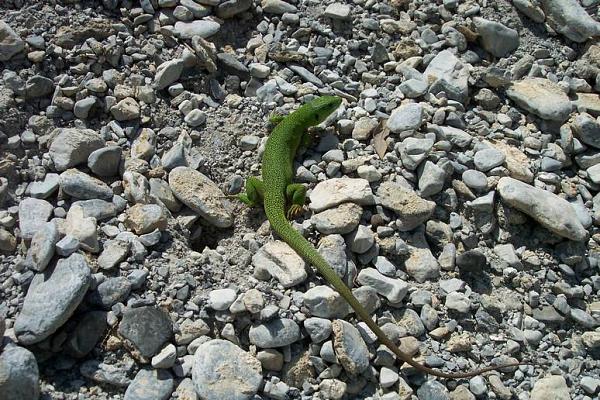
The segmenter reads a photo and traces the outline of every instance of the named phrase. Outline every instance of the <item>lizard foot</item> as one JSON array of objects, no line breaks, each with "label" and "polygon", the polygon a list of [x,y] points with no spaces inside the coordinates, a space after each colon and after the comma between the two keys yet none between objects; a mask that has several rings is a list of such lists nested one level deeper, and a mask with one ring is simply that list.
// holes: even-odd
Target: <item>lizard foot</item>
[{"label": "lizard foot", "polygon": [[292,220],[299,216],[304,210],[304,207],[300,205],[294,204],[292,204],[289,208],[287,212],[287,219]]}]

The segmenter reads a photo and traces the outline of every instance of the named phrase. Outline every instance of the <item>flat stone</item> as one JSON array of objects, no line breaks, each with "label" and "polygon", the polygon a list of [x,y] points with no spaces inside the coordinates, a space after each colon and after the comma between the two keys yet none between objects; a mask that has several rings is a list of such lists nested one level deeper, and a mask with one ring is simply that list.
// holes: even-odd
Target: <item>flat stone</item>
[{"label": "flat stone", "polygon": [[232,226],[234,218],[230,210],[229,202],[225,202],[225,195],[218,186],[202,173],[193,169],[186,167],[178,167],[169,172],[169,185],[175,196],[183,203],[210,223],[220,228],[226,228]]},{"label": "flat stone", "polygon": [[173,328],[171,320],[168,314],[164,311],[155,307],[149,306],[130,308],[125,310],[121,321],[118,328],[119,335],[128,340],[143,357],[151,357],[158,353],[166,341],[170,340],[173,334]]},{"label": "flat stone", "polygon": [[318,212],[334,207],[347,202],[352,202],[361,205],[370,205],[374,204],[374,197],[368,181],[360,178],[334,178],[321,182],[320,181],[310,194],[310,207],[313,211]]},{"label": "flat stone", "polygon": [[33,237],[35,233],[42,229],[52,214],[54,209],[51,204],[44,200],[32,198],[26,198],[19,202],[19,209],[18,213],[20,233],[22,238],[29,240]]},{"label": "flat stone", "polygon": [[219,311],[223,311],[227,309],[232,305],[235,300],[237,296],[236,291],[230,288],[226,288],[222,289],[217,289],[213,290],[209,293],[208,306],[213,309]]},{"label": "flat stone", "polygon": [[500,151],[494,148],[488,148],[476,152],[473,160],[476,167],[479,171],[486,172],[494,168],[503,164],[507,157]]},{"label": "flat stone", "polygon": [[506,159],[504,164],[508,170],[511,177],[530,184],[534,179],[534,175],[529,166],[529,159],[527,155],[514,146],[509,145],[503,142],[496,141],[498,142],[485,142],[500,151],[505,155]]},{"label": "flat stone", "polygon": [[323,211],[312,216],[311,221],[319,232],[323,234],[339,234],[343,235],[352,232],[359,225],[363,211],[362,207],[354,203],[343,203],[340,206]]},{"label": "flat stone", "polygon": [[68,195],[75,198],[84,200],[89,199],[97,199],[112,200],[113,194],[112,189],[102,181],[74,168],[72,168],[63,172],[60,176],[60,186],[62,191]]},{"label": "flat stone", "polygon": [[338,20],[348,20],[350,17],[351,9],[349,5],[341,3],[333,3],[326,7],[323,16]]},{"label": "flat stone", "polygon": [[152,358],[151,363],[152,367],[157,368],[163,368],[167,369],[173,367],[177,359],[177,351],[176,347],[172,344],[168,343],[159,353]]},{"label": "flat stone", "polygon": [[412,171],[416,170],[422,161],[426,159],[434,144],[433,139],[424,139],[409,137],[401,142],[397,148],[404,167]]},{"label": "flat stone", "polygon": [[436,128],[437,132],[441,139],[449,141],[451,144],[460,148],[465,148],[469,146],[472,141],[472,136],[468,133],[461,129],[449,126],[440,126]]},{"label": "flat stone", "polygon": [[424,200],[413,191],[393,182],[388,181],[381,184],[378,189],[377,193],[383,206],[394,211],[398,217],[397,223],[402,231],[409,231],[417,227],[430,218],[435,208],[435,202]]},{"label": "flat stone", "polygon": [[11,253],[15,250],[17,245],[17,241],[14,235],[11,233],[2,228],[0,228],[0,251],[5,252]]},{"label": "flat stone", "polygon": [[81,364],[79,370],[81,375],[95,382],[123,388],[127,387],[131,383],[131,379],[128,376],[133,366],[133,360],[131,360],[131,364],[121,365],[123,364],[109,364],[103,363],[97,360],[87,360]]},{"label": "flat stone", "polygon": [[566,94],[559,85],[547,79],[541,78],[528,78],[523,80],[515,82],[507,89],[506,94],[519,106],[545,120],[563,122],[568,118],[571,112],[572,108],[571,102]]},{"label": "flat stone", "polygon": [[197,36],[202,37],[200,38],[205,39],[217,33],[220,29],[220,24],[216,22],[207,20],[194,20],[196,21],[188,22],[178,21],[175,23],[174,30],[175,35],[182,39],[192,39],[192,37]]},{"label": "flat stone", "polygon": [[282,241],[271,241],[260,248],[252,258],[252,263],[255,268],[254,275],[260,279],[269,279],[271,276],[278,280],[280,284],[286,288],[295,286],[305,281],[307,277],[306,266],[306,262],[286,243]]},{"label": "flat stone", "polygon": [[127,388],[127,389],[124,395],[124,400],[146,400],[150,399],[157,400],[166,400],[170,398],[174,388],[174,379],[169,371],[162,369],[155,369],[151,370],[147,369],[141,369]]},{"label": "flat stone", "polygon": [[97,221],[101,221],[115,217],[117,214],[117,208],[114,203],[107,201],[99,199],[90,199],[88,200],[83,200],[77,201],[72,203],[71,207],[80,207],[83,213],[83,217],[87,218],[92,217],[96,219]]},{"label": "flat stone", "polygon": [[250,400],[257,393],[263,381],[261,362],[253,356],[227,340],[214,339],[202,344],[195,352],[192,370],[192,378],[197,393],[202,399],[211,400],[229,399],[234,400]]},{"label": "flat stone", "polygon": [[19,342],[28,345],[42,341],[58,330],[70,317],[82,300],[91,282],[91,271],[84,257],[80,254],[73,254],[67,258],[59,260],[55,267],[46,269],[43,273],[37,274],[33,279],[26,294],[21,311],[15,321],[14,330]]},{"label": "flat stone", "polygon": [[596,117],[600,116],[600,96],[595,93],[576,93],[572,102],[577,109],[585,110],[588,113]]},{"label": "flat stone", "polygon": [[514,179],[508,177],[504,177],[499,180],[497,187],[503,201],[509,205],[530,216],[543,226],[558,235],[576,241],[582,241],[587,238],[588,233],[579,220],[573,207],[569,202],[550,192],[529,185]]},{"label": "flat stone", "polygon": [[[40,395],[40,388],[38,367],[36,359],[33,353],[26,349],[11,343],[0,352],[0,391],[2,400],[37,400]],[[2,33],[0,25],[0,34]]]},{"label": "flat stone", "polygon": [[251,0],[226,0],[218,5],[216,9],[216,13],[217,17],[224,19],[231,18],[243,12],[248,10],[253,4]]},{"label": "flat stone", "polygon": [[261,348],[274,348],[286,346],[292,344],[300,339],[300,328],[292,319],[282,318],[280,319],[276,319],[251,327],[249,331],[249,339],[251,343]]},{"label": "flat stone", "polygon": [[418,183],[420,195],[426,197],[432,196],[442,191],[445,183],[446,173],[443,169],[430,161],[426,161],[421,172]]},{"label": "flat stone", "polygon": [[265,13],[278,14],[293,13],[297,12],[297,7],[292,4],[286,2],[282,0],[262,0],[261,3],[262,8]]},{"label": "flat stone", "polygon": [[115,120],[120,121],[129,121],[137,119],[140,117],[140,107],[137,101],[131,97],[127,97],[111,107],[110,111]]},{"label": "flat stone", "polygon": [[68,128],[56,128],[51,135],[53,137],[48,152],[52,160],[57,171],[64,171],[79,164],[86,162],[90,154],[104,146],[104,139],[94,131],[90,129]]},{"label": "flat stone", "polygon": [[43,181],[35,181],[30,183],[27,190],[28,190],[30,196],[35,198],[44,199],[49,197],[57,191],[59,187],[59,175],[55,173],[47,173],[45,176]]},{"label": "flat stone", "polygon": [[535,22],[539,23],[543,23],[545,20],[545,15],[542,9],[535,2],[535,4],[530,0],[512,0],[515,7],[529,18]]},{"label": "flat stone", "polygon": [[422,125],[424,115],[423,106],[418,103],[409,103],[396,108],[392,113],[386,123],[387,126],[392,133],[399,133],[405,131],[410,131],[418,129]]}]

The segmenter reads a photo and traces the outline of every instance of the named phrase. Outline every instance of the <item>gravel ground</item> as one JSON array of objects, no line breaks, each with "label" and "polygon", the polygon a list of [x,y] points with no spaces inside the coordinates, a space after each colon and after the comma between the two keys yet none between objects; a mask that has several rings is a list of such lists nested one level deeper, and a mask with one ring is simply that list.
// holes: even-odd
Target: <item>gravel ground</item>
[{"label": "gravel ground", "polygon": [[[595,399],[600,394],[600,44],[599,0],[341,0],[2,0],[0,8],[0,400],[65,399],[277,399],[465,399]],[[288,113],[304,102],[324,93],[343,97],[340,109],[314,131],[314,142],[297,156],[296,179],[308,186],[309,205],[294,225],[323,253],[391,339],[422,363],[452,373],[516,360],[533,363],[462,380],[434,379],[398,362],[315,271],[272,234],[262,210],[246,208],[232,196],[242,191],[246,177],[260,174],[260,158],[270,128],[269,115]]]}]

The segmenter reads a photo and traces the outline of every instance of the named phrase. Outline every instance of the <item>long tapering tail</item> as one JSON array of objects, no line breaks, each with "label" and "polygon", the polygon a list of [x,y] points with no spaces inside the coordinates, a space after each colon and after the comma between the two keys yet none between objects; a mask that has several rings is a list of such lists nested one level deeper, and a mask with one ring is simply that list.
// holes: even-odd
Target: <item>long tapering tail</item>
[{"label": "long tapering tail", "polygon": [[398,358],[420,371],[436,376],[444,378],[456,379],[473,377],[489,371],[497,370],[503,368],[531,364],[529,363],[514,363],[497,366],[492,366],[469,372],[459,373],[446,373],[425,366],[417,362],[408,354],[403,352],[393,343],[373,320],[367,311],[353,294],[351,290],[335,272],[328,263],[318,252],[313,245],[309,242],[296,230],[290,225],[285,216],[283,208],[279,207],[265,207],[266,212],[272,228],[285,242],[303,258],[312,264],[319,272],[338,292],[349,304],[360,318],[371,330],[376,335],[380,342],[387,346]]}]

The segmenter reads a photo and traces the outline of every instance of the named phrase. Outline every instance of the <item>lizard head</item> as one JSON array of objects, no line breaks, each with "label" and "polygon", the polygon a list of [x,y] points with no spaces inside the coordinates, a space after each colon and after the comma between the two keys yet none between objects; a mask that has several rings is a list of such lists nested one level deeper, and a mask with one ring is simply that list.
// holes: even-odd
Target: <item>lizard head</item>
[{"label": "lizard head", "polygon": [[341,97],[333,96],[322,96],[308,102],[305,106],[309,109],[310,115],[313,115],[311,125],[317,125],[324,121],[324,120],[338,108],[342,101]]}]

